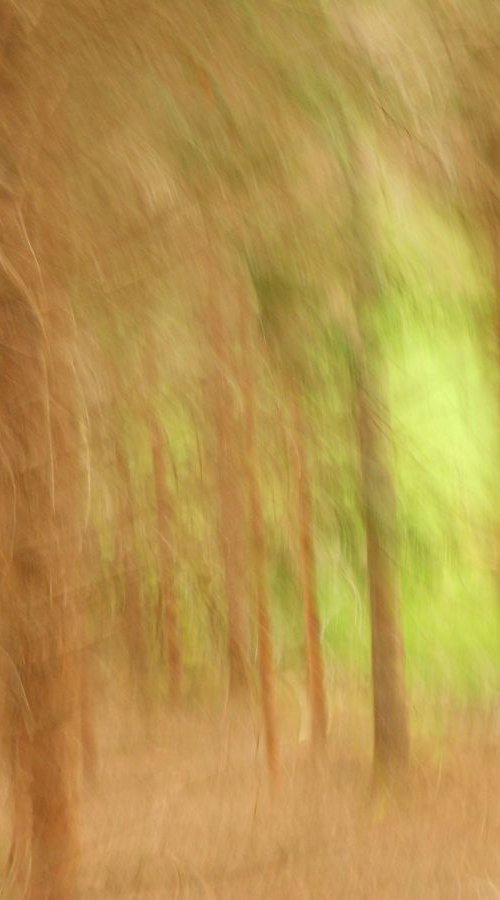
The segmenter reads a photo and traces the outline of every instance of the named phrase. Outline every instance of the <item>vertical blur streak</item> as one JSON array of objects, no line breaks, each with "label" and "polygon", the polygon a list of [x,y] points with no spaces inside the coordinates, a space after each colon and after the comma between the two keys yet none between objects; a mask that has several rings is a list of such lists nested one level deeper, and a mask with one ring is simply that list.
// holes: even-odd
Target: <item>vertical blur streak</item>
[{"label": "vertical blur streak", "polygon": [[123,594],[123,621],[125,641],[128,653],[132,687],[138,688],[144,700],[147,695],[147,651],[143,612],[143,588],[140,568],[132,478],[126,451],[118,435],[115,447],[117,473],[120,479],[118,499],[119,509],[116,539],[116,567],[121,576],[119,581]]},{"label": "vertical blur streak", "polygon": [[1,197],[2,227],[0,329],[0,425],[2,432],[1,484],[2,500],[2,584],[10,602],[2,605],[2,627],[6,647],[16,673],[17,691],[7,696],[6,723],[14,804],[11,863],[30,900],[71,900],[75,895],[77,847],[76,794],[81,729],[80,710],[78,575],[81,554],[80,539],[81,470],[79,457],[80,421],[75,380],[75,335],[65,279],[70,268],[64,228],[66,213],[62,175],[57,150],[64,142],[64,120],[54,101],[61,87],[44,66],[44,55],[34,52],[48,37],[40,32],[28,41],[17,12],[4,4],[1,9],[2,43],[2,159],[7,159],[13,182]]},{"label": "vertical blur streak", "polygon": [[156,505],[159,581],[160,615],[162,619],[168,663],[169,692],[172,703],[177,704],[181,696],[182,684],[182,663],[174,572],[175,562],[173,551],[173,531],[172,527],[173,505],[169,490],[165,460],[168,452],[168,446],[163,435],[155,412],[150,410],[149,423],[153,464],[153,474]]},{"label": "vertical blur streak", "polygon": [[389,458],[389,442],[386,434],[388,414],[377,369],[378,355],[371,330],[371,316],[380,293],[380,288],[373,248],[373,232],[367,208],[369,185],[366,156],[344,119],[351,163],[348,176],[352,207],[353,263],[355,278],[353,301],[356,315],[355,353],[353,379],[353,403],[358,439],[361,481],[361,499],[366,539],[366,559],[371,618],[373,700],[374,720],[374,775],[377,782],[406,769],[409,753],[409,738],[404,675],[404,650],[396,565],[395,517],[396,499]]},{"label": "vertical blur streak", "polygon": [[255,357],[253,315],[247,286],[243,285],[239,290],[241,347],[242,353],[241,378],[245,413],[246,439],[246,472],[248,484],[253,552],[254,581],[256,598],[259,673],[267,758],[270,774],[274,780],[278,773],[278,749],[277,742],[272,639],[267,580],[267,551],[264,519],[259,477],[255,385]]},{"label": "vertical blur streak", "polygon": [[375,420],[373,395],[374,385],[372,372],[369,393],[365,376],[356,383],[357,420],[362,486],[362,499],[366,533],[367,570],[370,600],[372,641],[372,669],[374,700],[374,756],[375,778],[384,778],[407,765],[409,741],[404,687],[402,634],[396,589],[396,579],[393,571],[394,542],[390,537],[394,524],[394,494],[382,444],[380,425]]},{"label": "vertical blur streak", "polygon": [[243,449],[241,423],[235,396],[235,385],[237,381],[234,358],[234,343],[228,321],[228,309],[232,294],[229,289],[223,263],[219,263],[214,251],[210,250],[207,262],[208,291],[204,309],[204,322],[211,352],[211,365],[208,402],[214,425],[218,529],[228,620],[228,645],[230,690],[234,691],[243,685],[248,678],[247,585],[245,534],[245,507],[241,474]]},{"label": "vertical blur streak", "polygon": [[[495,199],[492,204],[489,226],[490,250],[492,259],[493,275],[494,303],[495,341],[497,401],[497,432],[498,454],[500,459],[500,210],[498,201]],[[500,520],[496,523],[495,556],[495,569],[497,600],[500,613]]]},{"label": "vertical blur streak", "polygon": [[307,644],[307,660],[313,743],[319,745],[324,743],[327,731],[327,713],[324,677],[324,664],[321,643],[316,581],[316,569],[313,534],[313,518],[310,477],[307,464],[306,449],[306,431],[300,394],[300,387],[296,380],[291,380],[289,385],[292,425],[292,456],[294,463],[297,497],[297,518],[299,538],[299,551],[300,577]]},{"label": "vertical blur streak", "polygon": [[[487,229],[489,241],[493,275],[493,290],[495,341],[497,397],[497,430],[498,452],[500,460],[500,200],[497,192],[492,191],[486,187],[485,205],[487,212]],[[500,136],[492,129],[488,129],[488,139],[486,143],[486,158],[495,178],[500,170]],[[500,611],[500,519],[496,525],[496,581],[497,599]]]}]

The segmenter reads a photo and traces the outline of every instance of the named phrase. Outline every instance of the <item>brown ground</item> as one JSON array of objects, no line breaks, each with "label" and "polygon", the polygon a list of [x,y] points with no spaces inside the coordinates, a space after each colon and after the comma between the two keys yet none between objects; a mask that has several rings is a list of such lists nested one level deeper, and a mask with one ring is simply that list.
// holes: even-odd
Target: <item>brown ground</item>
[{"label": "brown ground", "polygon": [[345,702],[333,710],[327,757],[321,765],[312,763],[305,742],[299,742],[297,706],[290,697],[282,707],[282,781],[274,793],[268,790],[257,717],[241,704],[224,715],[190,710],[156,719],[148,737],[138,720],[133,721],[124,691],[116,691],[123,698],[103,709],[100,731],[100,773],[95,785],[86,789],[83,818],[82,899],[95,900],[117,898],[249,900],[264,898],[271,900],[389,900],[468,900],[500,897],[500,760],[498,741],[484,728],[466,731],[462,721],[448,741],[426,738],[415,753],[413,773],[399,805],[387,798],[369,801],[369,724],[361,712],[354,716]]}]

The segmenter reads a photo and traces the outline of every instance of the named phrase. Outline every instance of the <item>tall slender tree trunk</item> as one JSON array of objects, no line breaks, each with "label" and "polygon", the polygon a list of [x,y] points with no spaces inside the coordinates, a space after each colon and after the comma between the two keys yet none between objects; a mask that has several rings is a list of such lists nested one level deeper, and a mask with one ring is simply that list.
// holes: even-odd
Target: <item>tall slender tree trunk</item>
[{"label": "tall slender tree trunk", "polygon": [[148,352],[144,355],[143,366],[146,379],[146,389],[149,395],[146,400],[146,424],[150,439],[156,524],[156,535],[159,584],[159,626],[162,647],[166,649],[170,701],[176,706],[181,698],[183,673],[178,602],[176,587],[176,562],[174,550],[174,505],[169,483],[169,476],[172,469],[169,445],[160,423],[160,417],[155,405],[155,399],[158,395],[159,381],[158,362],[161,358],[161,345],[155,333],[150,333],[148,339]]},{"label": "tall slender tree trunk", "polygon": [[310,477],[307,460],[305,427],[299,386],[294,379],[289,379],[288,390],[292,424],[292,461],[294,465],[297,496],[297,519],[299,544],[300,578],[306,636],[309,701],[311,712],[311,727],[313,744],[320,745],[325,742],[327,731],[327,708],[325,692],[324,662],[321,641],[316,580],[316,568],[314,547],[312,503]]},{"label": "tall slender tree trunk", "polygon": [[64,276],[68,266],[66,209],[59,153],[64,132],[62,113],[54,104],[54,95],[60,87],[44,65],[47,33],[30,32],[17,5],[0,6],[2,72],[0,76],[2,120],[0,156],[8,184],[2,183],[0,206],[2,229],[0,252],[0,425],[2,433],[0,468],[1,517],[0,522],[1,574],[4,597],[1,614],[3,643],[11,662],[13,683],[6,699],[5,720],[13,801],[12,865],[30,900],[70,900],[75,897],[78,836],[75,806],[79,776],[78,743],[80,735],[79,619],[77,607],[81,535],[80,506],[79,418],[74,376],[75,341]]},{"label": "tall slender tree trunk", "polygon": [[115,448],[117,472],[120,478],[118,489],[118,519],[115,556],[119,583],[123,591],[123,621],[124,635],[133,684],[138,687],[144,701],[147,694],[147,644],[144,624],[143,605],[143,595],[138,552],[132,481],[129,463],[125,449],[117,438]]},{"label": "tall slender tree trunk", "polygon": [[361,360],[362,373],[358,374],[355,386],[356,420],[359,448],[362,489],[362,503],[366,536],[366,556],[371,615],[372,665],[374,720],[374,759],[376,776],[384,777],[393,770],[404,768],[408,762],[409,740],[403,665],[403,642],[394,559],[395,495],[387,459],[386,435],[382,431],[388,424],[377,422],[377,413],[381,415],[382,406],[373,371],[368,375]]},{"label": "tall slender tree trunk", "polygon": [[173,505],[168,483],[165,461],[168,448],[156,416],[152,411],[149,416],[156,508],[158,547],[160,611],[163,624],[168,663],[170,700],[175,704],[179,702],[182,686],[182,659],[181,655],[177,601],[175,586],[175,562],[173,550],[173,532],[172,527]]},{"label": "tall slender tree trunk", "polygon": [[14,669],[16,690],[9,695],[7,712],[14,805],[12,861],[27,864],[30,858],[29,896],[35,899],[74,897],[77,836],[74,804],[79,772],[77,751],[81,724],[79,658],[81,636],[79,609],[78,570],[80,555],[78,424],[70,351],[71,331],[65,299],[52,279],[48,278],[42,302],[37,302],[35,294],[20,289],[4,270],[1,274],[0,343],[2,347],[0,421],[4,437],[1,481],[3,517],[2,528],[3,581],[8,599],[2,612],[5,644]]},{"label": "tall slender tree trunk", "polygon": [[[495,339],[498,423],[497,427],[499,455],[500,457],[500,202],[496,196],[492,196],[488,193],[484,201],[488,211],[487,220],[487,229],[490,247],[490,254],[492,266]],[[492,135],[488,143],[487,163],[494,174],[500,172],[500,143],[496,135]],[[500,609],[500,520],[496,526],[496,577],[497,597]]]},{"label": "tall slender tree trunk", "polygon": [[[494,311],[495,343],[497,390],[497,407],[498,423],[497,427],[499,454],[500,456],[500,211],[495,203],[494,210],[491,211],[488,226],[491,259],[493,271]],[[496,524],[495,557],[495,575],[497,600],[500,608],[500,520]]]},{"label": "tall slender tree trunk", "polygon": [[271,777],[276,779],[278,768],[278,747],[277,742],[272,637],[267,580],[267,551],[263,510],[259,479],[256,413],[254,346],[252,312],[251,305],[244,289],[240,291],[240,330],[242,354],[241,381],[245,414],[246,452],[246,472],[250,505],[250,520],[253,548],[254,578],[256,605],[259,675],[267,760]]},{"label": "tall slender tree trunk", "polygon": [[[29,873],[29,898],[69,898],[75,895],[77,844],[75,793],[80,773],[76,751],[80,734],[77,613],[75,606],[74,574],[76,533],[71,528],[61,531],[63,508],[59,501],[66,488],[61,471],[68,472],[68,459],[64,459],[47,415],[46,370],[38,322],[29,338],[27,322],[22,320],[22,304],[18,296],[13,303],[21,312],[21,323],[15,323],[17,316],[10,304],[2,303],[0,341],[10,338],[12,351],[3,350],[1,414],[2,430],[11,437],[12,456],[2,478],[3,510],[6,518],[2,546],[8,549],[9,557],[3,580],[9,600],[3,611],[4,642],[15,673],[14,689],[8,696],[6,723],[9,736],[11,787],[14,800],[13,838],[11,858],[16,876],[22,879]],[[21,366],[13,358],[22,345],[32,358],[29,366]]]},{"label": "tall slender tree trunk", "polygon": [[246,510],[242,461],[244,450],[243,437],[235,390],[238,380],[234,357],[234,332],[230,320],[230,302],[235,298],[228,294],[228,280],[217,259],[215,251],[210,251],[207,265],[210,282],[204,313],[205,326],[212,360],[208,391],[209,408],[213,418],[215,442],[215,468],[218,509],[218,530],[228,617],[228,647],[230,690],[234,691],[246,683],[248,678],[247,561],[245,536],[246,528]]},{"label": "tall slender tree trunk", "polygon": [[83,650],[80,676],[81,680],[81,740],[83,771],[85,776],[89,781],[93,780],[96,774],[98,763],[98,757],[97,744],[94,721],[94,699],[93,680],[94,674],[90,661],[91,654],[89,643],[89,613],[93,606],[93,599],[99,595],[99,588],[103,585],[100,571],[101,559],[99,541],[95,527],[88,527],[84,544],[84,552],[83,565],[88,573],[79,601],[82,605],[82,614],[86,617],[81,629],[83,641],[85,645]]},{"label": "tall slender tree trunk", "polygon": [[367,208],[370,201],[366,159],[358,143],[351,137],[346,124],[346,133],[349,137],[350,169],[346,169],[352,204],[352,240],[354,288],[353,302],[356,322],[356,333],[352,335],[354,356],[353,370],[354,412],[359,451],[362,507],[366,538],[366,561],[371,617],[374,731],[374,775],[383,778],[407,767],[409,755],[409,732],[404,673],[404,647],[397,573],[395,558],[397,553],[395,536],[396,498],[390,464],[389,417],[376,360],[377,349],[372,328],[372,318],[380,293],[377,261],[374,255],[373,225]]},{"label": "tall slender tree trunk", "polygon": [[404,645],[396,563],[395,521],[396,517],[396,496],[390,464],[389,418],[379,373],[376,335],[373,329],[373,320],[381,290],[373,221],[370,214],[371,194],[370,161],[341,102],[336,109],[345,147],[345,156],[339,156],[350,199],[350,239],[353,321],[350,337],[354,420],[359,452],[362,515],[364,519],[366,543],[366,563],[371,620],[374,745],[374,775],[377,782],[405,770],[409,760],[409,730],[404,671]]}]

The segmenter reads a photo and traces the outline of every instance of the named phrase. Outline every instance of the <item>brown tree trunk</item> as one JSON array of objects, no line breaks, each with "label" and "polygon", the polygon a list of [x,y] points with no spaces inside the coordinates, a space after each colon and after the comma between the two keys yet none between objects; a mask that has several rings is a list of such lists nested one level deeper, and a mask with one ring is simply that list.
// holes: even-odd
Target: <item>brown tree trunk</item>
[{"label": "brown tree trunk", "polygon": [[2,272],[0,315],[0,342],[2,347],[0,421],[5,435],[2,486],[4,569],[3,578],[9,600],[3,611],[5,642],[16,673],[17,692],[9,695],[7,715],[13,795],[15,799],[12,858],[26,864],[31,857],[29,896],[35,899],[74,897],[77,847],[75,793],[79,775],[78,744],[80,733],[80,668],[81,640],[78,580],[79,555],[79,504],[78,427],[73,392],[72,362],[66,351],[70,339],[64,301],[51,284],[35,314],[31,298],[19,291]]},{"label": "brown tree trunk", "polygon": [[395,495],[387,458],[386,437],[382,431],[388,424],[376,422],[375,408],[381,416],[382,408],[373,370],[368,378],[362,361],[362,373],[356,381],[356,407],[362,489],[362,498],[366,537],[366,555],[371,617],[373,695],[374,709],[374,776],[383,778],[392,772],[406,768],[409,752],[409,738],[404,679],[403,640],[394,559]]},{"label": "brown tree trunk", "polygon": [[[499,421],[498,428],[498,445],[500,450],[500,209],[497,199],[490,199],[490,214],[488,224],[491,257],[493,268],[493,272],[495,339],[498,410]],[[496,524],[496,549],[495,570],[497,596],[500,609],[500,523]]]},{"label": "brown tree trunk", "polygon": [[132,679],[145,701],[147,694],[147,654],[146,639],[143,616],[143,601],[140,569],[138,556],[132,481],[129,464],[125,450],[117,439],[115,448],[117,472],[120,478],[118,489],[118,497],[119,511],[116,541],[116,566],[118,573],[118,579],[123,591],[123,627]]},{"label": "brown tree trunk", "polygon": [[321,642],[320,625],[317,598],[316,575],[313,530],[313,520],[310,479],[307,462],[305,429],[299,387],[295,382],[291,381],[288,389],[292,415],[292,460],[294,464],[297,495],[297,517],[299,538],[300,581],[304,615],[307,649],[308,687],[311,712],[312,742],[319,746],[325,742],[327,731],[327,709],[325,692],[324,663]]},{"label": "brown tree trunk", "polygon": [[338,112],[342,124],[349,163],[344,166],[344,173],[351,198],[351,261],[353,284],[353,326],[350,336],[352,348],[353,408],[359,453],[362,507],[366,540],[366,561],[371,619],[374,735],[374,775],[376,781],[405,770],[409,760],[409,731],[404,672],[404,645],[395,557],[396,551],[395,531],[396,499],[390,464],[390,451],[388,413],[376,363],[377,347],[373,331],[373,315],[381,291],[373,223],[370,213],[371,196],[369,175],[371,162],[368,154],[360,143],[343,108],[339,105]]},{"label": "brown tree trunk", "polygon": [[93,601],[96,596],[101,596],[99,589],[102,588],[103,580],[100,570],[101,564],[101,557],[98,536],[94,527],[88,527],[84,544],[84,557],[83,562],[87,575],[85,586],[81,593],[82,613],[86,618],[81,630],[84,643],[82,655],[80,676],[81,680],[80,692],[81,696],[81,742],[83,771],[86,778],[91,781],[95,778],[98,765],[98,757],[94,718],[94,701],[93,678],[94,674],[90,662],[91,652],[89,630],[89,612],[93,607]]},{"label": "brown tree trunk", "polygon": [[172,524],[173,506],[170,494],[165,464],[166,444],[156,417],[152,412],[149,417],[155,493],[158,543],[158,552],[160,587],[160,608],[163,624],[169,671],[169,688],[170,698],[173,703],[178,703],[181,694],[182,682],[182,660],[181,656],[177,602],[175,587],[175,563],[173,551],[173,541]]},{"label": "brown tree trunk", "polygon": [[58,89],[57,76],[50,77],[43,50],[48,34],[29,34],[17,5],[0,7],[2,71],[0,78],[2,121],[0,156],[9,184],[2,183],[0,206],[2,233],[0,252],[0,425],[3,437],[0,464],[1,517],[0,521],[1,573],[4,595],[1,614],[4,646],[12,663],[13,687],[6,700],[5,730],[7,734],[13,803],[13,829],[11,859],[19,883],[30,900],[70,900],[75,897],[78,838],[75,804],[79,777],[78,742],[80,735],[79,617],[80,509],[79,418],[74,375],[75,340],[64,278],[68,263],[66,210],[59,152],[64,127],[60,110],[55,111],[54,94]]},{"label": "brown tree trunk", "polygon": [[91,672],[88,660],[88,649],[82,661],[81,672],[80,699],[81,707],[81,740],[83,771],[86,778],[90,781],[94,780],[96,775],[98,764],[98,754],[95,727],[94,726],[94,700],[92,687]]},{"label": "brown tree trunk", "polygon": [[215,441],[215,468],[218,509],[218,530],[228,615],[228,646],[230,690],[238,689],[248,681],[247,591],[247,564],[245,540],[246,509],[243,488],[244,481],[242,463],[244,448],[242,431],[235,393],[238,377],[234,359],[234,331],[231,327],[230,312],[233,296],[228,294],[228,280],[225,272],[221,270],[211,251],[207,263],[210,281],[204,312],[204,321],[212,357],[208,393],[208,401],[213,420]]},{"label": "brown tree trunk", "polygon": [[252,322],[252,310],[248,299],[242,291],[240,295],[241,337],[242,352],[241,381],[245,411],[246,453],[246,472],[250,505],[250,521],[253,547],[254,579],[256,602],[259,674],[267,760],[271,777],[276,778],[278,770],[278,755],[273,667],[273,652],[268,590],[267,585],[267,552],[263,511],[259,479],[256,416],[254,344]]}]

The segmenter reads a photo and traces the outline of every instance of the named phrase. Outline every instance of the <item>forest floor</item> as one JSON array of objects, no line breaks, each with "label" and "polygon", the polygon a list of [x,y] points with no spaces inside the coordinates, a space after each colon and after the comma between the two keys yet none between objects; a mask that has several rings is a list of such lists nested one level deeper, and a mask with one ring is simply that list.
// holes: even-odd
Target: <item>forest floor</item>
[{"label": "forest floor", "polygon": [[[282,685],[279,692],[280,756],[279,783],[271,790],[266,771],[260,722],[254,705],[242,700],[218,709],[192,702],[177,713],[156,713],[147,721],[132,710],[137,708],[126,685],[113,677],[113,696],[103,691],[97,717],[98,765],[93,781],[85,787],[82,811],[81,900],[142,900],[366,900],[492,900],[500,897],[500,735],[483,713],[444,711],[423,729],[422,716],[415,715],[413,765],[398,801],[370,790],[371,745],[369,704],[342,687],[331,710],[328,743],[323,757],[315,760],[305,737],[303,700],[297,703],[298,692]],[[1,896],[12,900],[4,885]]]},{"label": "forest floor", "polygon": [[332,711],[327,751],[322,762],[313,762],[306,740],[299,741],[300,722],[290,698],[281,702],[281,758],[279,786],[271,792],[264,767],[258,717],[241,703],[216,715],[200,709],[157,717],[146,735],[142,722],[131,723],[130,702],[123,698],[103,710],[99,739],[100,771],[95,786],[86,790],[83,818],[82,896],[86,900],[125,898],[225,900],[359,900],[463,900],[500,898],[500,740],[485,726],[451,718],[447,737],[421,738],[415,751],[412,772],[399,803],[386,798],[370,799],[370,764],[369,717],[362,710],[354,716],[349,703],[339,701]]}]

